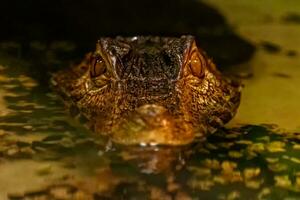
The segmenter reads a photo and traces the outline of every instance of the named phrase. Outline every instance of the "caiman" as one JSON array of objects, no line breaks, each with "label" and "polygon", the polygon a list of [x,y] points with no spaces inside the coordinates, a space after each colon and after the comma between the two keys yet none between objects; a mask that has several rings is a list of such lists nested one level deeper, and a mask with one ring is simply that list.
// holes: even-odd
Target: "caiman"
[{"label": "caiman", "polygon": [[217,69],[213,62],[202,49],[198,48],[194,37],[189,35],[178,37],[162,37],[148,36],[101,38],[97,41],[95,51],[86,55],[80,64],[58,72],[52,76],[52,86],[62,95],[69,108],[76,108],[88,121],[89,127],[97,134],[106,136],[115,143],[125,144],[160,145],[184,145],[205,137],[208,133],[212,133],[234,117],[240,102],[240,85],[236,82],[224,77]]}]

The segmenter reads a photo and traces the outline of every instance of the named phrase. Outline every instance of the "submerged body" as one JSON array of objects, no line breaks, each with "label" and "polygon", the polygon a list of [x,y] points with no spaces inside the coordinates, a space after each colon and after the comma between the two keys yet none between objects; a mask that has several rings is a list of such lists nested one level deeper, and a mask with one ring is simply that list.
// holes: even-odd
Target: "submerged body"
[{"label": "submerged body", "polygon": [[54,74],[52,82],[58,92],[62,95],[69,106],[76,109],[88,119],[89,127],[95,132],[107,136],[114,142],[125,144],[152,144],[181,145],[189,143],[214,131],[229,121],[235,114],[240,101],[240,89],[239,85],[222,76],[213,63],[202,50],[198,48],[192,36],[183,36],[179,38],[165,37],[132,37],[102,38],[97,42],[96,49],[93,53],[88,54],[81,64]]}]

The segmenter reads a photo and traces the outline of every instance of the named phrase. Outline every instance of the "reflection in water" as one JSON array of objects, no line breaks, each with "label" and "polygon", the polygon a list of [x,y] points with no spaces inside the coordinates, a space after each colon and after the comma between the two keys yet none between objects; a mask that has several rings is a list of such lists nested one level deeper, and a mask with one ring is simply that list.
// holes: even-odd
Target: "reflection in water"
[{"label": "reflection in water", "polygon": [[[14,74],[2,67],[0,81],[1,86],[0,147],[0,168],[4,170],[6,165],[17,173],[18,166],[27,166],[27,173],[31,173],[29,169],[33,169],[33,175],[29,177],[23,185],[28,185],[20,190],[13,187],[0,192],[0,197],[6,198],[7,193],[10,199],[152,199],[280,199],[296,197],[300,191],[300,134],[292,133],[283,133],[277,130],[276,126],[264,125],[259,126],[247,125],[230,129],[222,129],[215,134],[209,136],[205,142],[188,146],[175,148],[161,147],[139,147],[109,146],[98,138],[94,138],[83,128],[70,119],[56,97],[27,77]],[[33,184],[36,179],[41,179],[44,184]],[[8,178],[14,180],[18,184],[17,178],[13,176]],[[6,183],[1,182],[0,186]],[[5,175],[0,174],[0,178]]]}]

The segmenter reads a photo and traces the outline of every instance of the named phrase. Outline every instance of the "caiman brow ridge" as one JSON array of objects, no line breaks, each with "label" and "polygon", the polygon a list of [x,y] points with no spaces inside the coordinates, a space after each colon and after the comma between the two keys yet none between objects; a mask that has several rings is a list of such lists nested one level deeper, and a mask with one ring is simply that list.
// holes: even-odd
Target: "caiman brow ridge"
[{"label": "caiman brow ridge", "polygon": [[52,82],[56,91],[62,96],[68,108],[77,108],[80,114],[86,118],[88,127],[97,134],[103,135],[114,142],[124,144],[141,144],[184,145],[192,142],[199,138],[203,138],[206,134],[211,133],[232,119],[236,112],[240,102],[240,86],[235,82],[223,76],[217,69],[215,65],[202,49],[197,46],[194,37],[189,35],[178,37],[140,36],[128,37],[118,37],[114,38],[106,37],[100,38],[96,43],[96,48],[94,52],[88,53],[80,64],[60,71],[53,75]]}]

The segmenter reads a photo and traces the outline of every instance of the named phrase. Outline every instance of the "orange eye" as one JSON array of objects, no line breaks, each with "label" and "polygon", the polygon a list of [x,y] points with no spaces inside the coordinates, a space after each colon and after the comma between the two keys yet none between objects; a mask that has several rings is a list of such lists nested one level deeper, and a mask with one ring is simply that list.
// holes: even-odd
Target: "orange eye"
[{"label": "orange eye", "polygon": [[97,77],[105,73],[106,71],[106,67],[105,63],[103,59],[100,55],[96,55],[92,57],[90,65],[91,69],[90,67],[90,75],[92,78]]},{"label": "orange eye", "polygon": [[204,59],[200,54],[198,51],[196,51],[192,53],[190,60],[190,67],[191,73],[195,76],[199,78],[202,78],[204,74],[204,67],[205,63]]}]

